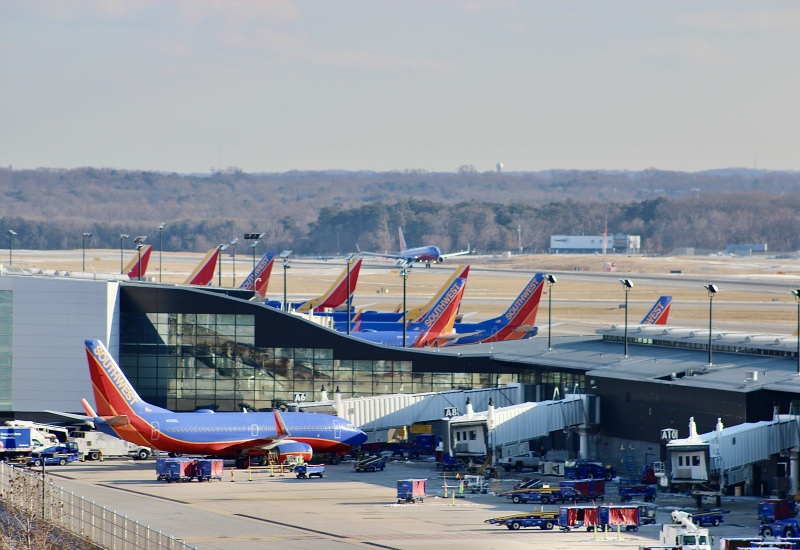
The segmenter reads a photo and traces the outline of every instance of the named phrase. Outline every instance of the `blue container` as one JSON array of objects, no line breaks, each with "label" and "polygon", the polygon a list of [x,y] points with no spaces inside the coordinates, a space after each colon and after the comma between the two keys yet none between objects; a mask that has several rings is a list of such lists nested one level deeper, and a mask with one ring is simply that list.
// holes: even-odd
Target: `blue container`
[{"label": "blue container", "polygon": [[397,495],[398,503],[406,502],[411,503],[415,502],[417,500],[423,502],[426,495],[426,485],[427,479],[406,479],[397,481]]}]

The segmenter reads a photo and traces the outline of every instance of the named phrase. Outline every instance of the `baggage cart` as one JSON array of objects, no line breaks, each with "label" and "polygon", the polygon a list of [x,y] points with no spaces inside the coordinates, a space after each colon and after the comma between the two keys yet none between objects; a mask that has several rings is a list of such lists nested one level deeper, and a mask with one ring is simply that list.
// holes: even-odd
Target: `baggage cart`
[{"label": "baggage cart", "polygon": [[641,498],[646,502],[654,502],[656,498],[656,487],[652,485],[622,485],[618,487],[618,492],[621,502],[629,502],[635,498]]},{"label": "baggage cart", "polygon": [[198,481],[210,481],[213,479],[221,480],[222,478],[224,468],[222,459],[203,459],[197,461],[196,468],[195,477],[197,477]]},{"label": "baggage cart", "polygon": [[294,471],[298,479],[305,479],[313,477],[323,478],[324,474],[325,468],[324,464],[302,464],[296,466]]},{"label": "baggage cart", "polygon": [[413,503],[416,501],[423,502],[426,495],[426,485],[427,479],[405,479],[397,481],[397,495],[398,503]]}]

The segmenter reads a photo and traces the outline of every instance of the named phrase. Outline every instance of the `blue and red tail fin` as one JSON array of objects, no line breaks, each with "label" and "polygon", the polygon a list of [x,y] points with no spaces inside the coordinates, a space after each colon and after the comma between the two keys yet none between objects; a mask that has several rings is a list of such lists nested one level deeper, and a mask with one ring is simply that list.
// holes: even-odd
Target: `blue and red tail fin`
[{"label": "blue and red tail fin", "polygon": [[663,325],[667,325],[670,310],[672,297],[670,296],[661,296],[642,320],[640,324]]},{"label": "blue and red tail fin", "polygon": [[308,301],[297,308],[297,312],[307,312],[312,310],[316,312],[321,312],[325,308],[335,308],[345,303],[352,303],[351,299],[356,289],[359,274],[363,258],[358,258],[356,262],[349,268],[349,278],[350,296],[348,297],[347,286],[348,288],[348,270],[346,269],[325,293],[319,297]]},{"label": "blue and red tail fin", "polygon": [[261,296],[265,298],[272,269],[274,264],[275,252],[266,252],[254,269],[248,276],[240,286],[239,288],[247,290],[253,290]]},{"label": "blue and red tail fin", "polygon": [[146,276],[146,274],[150,256],[152,251],[152,245],[144,245],[142,248],[141,253],[137,252],[133,258],[123,270],[131,280]]},{"label": "blue and red tail fin", "polygon": [[534,325],[544,285],[544,273],[537,273],[527,284],[505,313],[499,317],[486,323],[493,323],[492,327],[498,329],[490,336],[480,342],[491,342],[522,339],[528,336],[535,329]]},{"label": "blue and red tail fin", "polygon": [[139,415],[149,412],[169,412],[164,409],[148,404],[141,399],[105,346],[100,340],[85,340],[87,358],[93,387],[98,417],[113,417],[121,415]]},{"label": "blue and red tail fin", "polygon": [[408,247],[405,240],[403,232],[401,227],[398,227],[399,239],[400,251],[402,252],[407,251]]},{"label": "blue and red tail fin", "polygon": [[469,265],[459,267],[460,276],[456,277],[440,298],[428,312],[422,316],[417,324],[421,326],[421,332],[412,345],[412,347],[425,347],[434,344],[439,336],[452,331],[465,288],[469,270]]},{"label": "blue and red tail fin", "polygon": [[217,260],[220,254],[220,249],[218,247],[208,251],[207,253],[195,269],[186,280],[183,284],[203,286],[211,285],[216,269]]}]

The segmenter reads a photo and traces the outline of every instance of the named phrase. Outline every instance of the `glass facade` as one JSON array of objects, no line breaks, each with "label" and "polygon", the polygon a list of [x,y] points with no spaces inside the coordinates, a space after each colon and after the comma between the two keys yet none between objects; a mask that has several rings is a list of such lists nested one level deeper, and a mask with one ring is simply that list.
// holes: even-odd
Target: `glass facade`
[{"label": "glass facade", "polygon": [[13,290],[0,291],[0,411],[12,411],[12,383],[13,361]]},{"label": "glass facade", "polygon": [[583,387],[583,375],[552,372],[495,362],[491,357],[472,357],[466,362],[454,354],[431,354],[354,342],[350,339],[261,305],[220,295],[208,296],[184,289],[156,289],[137,285],[123,287],[120,334],[120,366],[141,397],[152,404],[176,411],[189,411],[206,408],[222,411],[249,409],[267,409],[298,401],[319,399],[323,385],[331,399],[336,388],[346,398],[401,393],[414,393],[486,388],[516,382],[544,384],[546,393],[551,396],[555,387],[572,391],[575,383]]}]

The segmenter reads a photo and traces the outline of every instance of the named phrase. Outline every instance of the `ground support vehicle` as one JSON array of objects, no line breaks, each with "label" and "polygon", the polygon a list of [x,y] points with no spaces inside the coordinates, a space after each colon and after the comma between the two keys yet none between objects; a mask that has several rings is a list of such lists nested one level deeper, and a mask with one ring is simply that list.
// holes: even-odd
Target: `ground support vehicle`
[{"label": "ground support vehicle", "polygon": [[691,517],[688,513],[676,510],[671,513],[673,524],[666,523],[662,525],[662,529],[660,535],[660,544],[668,547],[677,548],[684,550],[712,550],[711,545],[711,537],[707,528],[699,527],[691,521]]},{"label": "ground support vehicle", "polygon": [[385,460],[381,457],[374,456],[376,457],[369,457],[355,463],[354,466],[355,471],[360,472],[373,472],[378,470],[383,471],[386,465]]},{"label": "ground support vehicle", "polygon": [[597,507],[591,506],[563,506],[559,508],[558,517],[558,524],[561,530],[568,532],[573,529],[586,525],[587,527],[597,525],[598,521],[598,512]]},{"label": "ground support vehicle", "polygon": [[603,479],[610,482],[617,474],[616,469],[609,465],[603,465],[599,463],[580,461],[575,461],[574,463],[566,462],[564,469],[564,479]]},{"label": "ground support vehicle", "polygon": [[560,482],[560,487],[562,494],[561,501],[569,501],[578,502],[587,501],[604,500],[605,490],[605,481],[601,479],[585,479],[583,480],[565,480]]},{"label": "ground support vehicle", "polygon": [[488,494],[489,482],[483,475],[464,475],[463,480],[464,492],[468,491],[473,494],[481,493],[482,494]]},{"label": "ground support vehicle", "polygon": [[800,521],[795,516],[797,512],[794,500],[785,499],[783,500],[771,499],[760,502],[758,505],[758,518],[761,523],[759,530],[759,536],[780,536],[786,538],[796,537],[800,533]]},{"label": "ground support vehicle", "polygon": [[195,469],[195,477],[200,481],[210,481],[213,479],[221,480],[224,469],[224,464],[222,459],[201,459],[196,462]]},{"label": "ground support vehicle", "polygon": [[657,494],[656,486],[650,485],[622,485],[618,487],[618,492],[621,502],[629,502],[635,498],[641,498],[646,502],[654,502]]},{"label": "ground support vehicle", "polygon": [[441,466],[444,471],[456,471],[460,470],[464,466],[461,462],[447,453],[442,455]]},{"label": "ground support vehicle", "polygon": [[324,464],[318,464],[314,465],[308,464],[304,464],[300,465],[297,465],[294,470],[297,478],[300,479],[304,479],[314,477],[322,478],[324,475],[325,468]]},{"label": "ground support vehicle", "polygon": [[552,487],[548,485],[534,488],[510,491],[505,495],[515,503],[538,502],[536,503],[546,504],[563,501],[563,495],[560,487]]},{"label": "ground support vehicle", "polygon": [[80,454],[75,443],[66,443],[40,449],[32,453],[27,461],[27,466],[40,467],[43,463],[47,466],[52,465],[64,465],[70,462],[76,461],[80,459]]},{"label": "ground support vehicle", "polygon": [[136,459],[144,460],[151,456],[153,450],[148,447],[137,445],[105,433],[97,431],[73,431],[70,435],[70,440],[77,444],[82,456],[86,460],[98,460],[102,458],[117,457],[132,457]]},{"label": "ground support vehicle", "polygon": [[500,463],[506,472],[513,470],[520,472],[526,469],[531,469],[537,472],[543,459],[539,454],[533,451],[528,452],[520,455],[517,455],[503,458]]},{"label": "ground support vehicle", "polygon": [[398,504],[403,503],[414,503],[415,501],[424,502],[424,498],[427,496],[426,491],[427,479],[412,478],[412,479],[397,480],[397,494]]},{"label": "ground support vehicle", "polygon": [[511,530],[519,530],[520,528],[537,527],[543,530],[550,530],[559,525],[558,511],[535,511],[530,513],[524,513],[505,516],[485,520],[485,523],[495,525],[502,525]]},{"label": "ground support vehicle", "polygon": [[692,514],[690,516],[693,523],[700,526],[709,525],[717,526],[723,522],[723,515],[729,513],[731,510],[723,510],[715,509],[713,510],[707,510]]},{"label": "ground support vehicle", "polygon": [[35,450],[56,444],[58,441],[54,435],[41,432],[33,428],[23,427],[0,427],[0,460],[7,462],[14,460],[26,458]]}]

